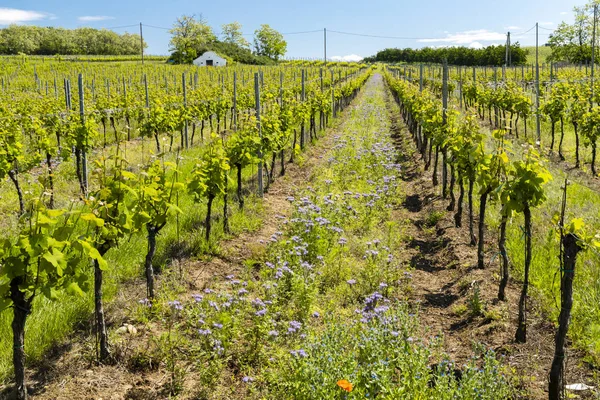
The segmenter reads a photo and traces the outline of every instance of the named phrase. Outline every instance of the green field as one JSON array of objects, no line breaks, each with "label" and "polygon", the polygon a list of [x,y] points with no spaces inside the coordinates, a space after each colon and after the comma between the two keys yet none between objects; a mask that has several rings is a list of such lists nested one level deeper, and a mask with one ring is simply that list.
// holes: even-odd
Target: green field
[{"label": "green field", "polygon": [[[552,49],[548,46],[540,46],[538,50],[539,63],[544,65],[547,61],[547,58],[551,55]],[[536,58],[535,54],[536,54],[536,46],[526,46],[522,48],[529,51],[527,60],[527,64],[535,64]]]},{"label": "green field", "polygon": [[[540,71],[543,85],[540,156],[533,153],[535,121],[530,69],[498,69],[450,67],[447,87],[441,65],[423,68],[423,90],[418,89],[420,67],[311,62],[292,62],[266,67],[235,65],[219,69],[167,64],[159,56],[143,66],[134,59],[6,57],[0,65],[0,210],[3,232],[0,244],[0,338],[18,338],[0,342],[0,397],[9,396],[14,382],[14,355],[23,356],[33,399],[97,397],[211,399],[326,398],[545,399],[548,369],[552,360],[560,291],[561,255],[555,213],[561,209],[563,179],[570,178],[565,220],[576,218],[572,231],[587,242],[577,259],[568,350],[575,349],[566,377],[597,385],[590,366],[600,364],[598,256],[594,234],[600,230],[598,180],[592,173],[595,107],[588,112],[583,69],[563,68],[557,78],[568,82],[549,89],[550,71]],[[527,343],[515,343],[519,298],[524,282],[526,236],[531,238],[530,290],[526,309]],[[498,249],[502,202],[513,207],[507,221],[505,250]],[[21,343],[18,324],[10,325],[29,304],[17,295],[33,300]],[[548,153],[555,115],[555,152],[561,131],[565,163]],[[498,299],[502,260],[507,260],[510,274],[504,299]],[[533,196],[531,234],[523,216],[522,196]],[[96,316],[102,287],[105,317]],[[446,87],[450,92],[448,109],[441,109]],[[573,119],[578,122],[581,143],[576,143]],[[572,169],[577,148],[582,165]],[[586,103],[581,116],[568,112]],[[478,237],[479,248],[471,243],[470,233]],[[469,210],[469,182],[473,193]],[[152,298],[150,282],[157,284]]]}]

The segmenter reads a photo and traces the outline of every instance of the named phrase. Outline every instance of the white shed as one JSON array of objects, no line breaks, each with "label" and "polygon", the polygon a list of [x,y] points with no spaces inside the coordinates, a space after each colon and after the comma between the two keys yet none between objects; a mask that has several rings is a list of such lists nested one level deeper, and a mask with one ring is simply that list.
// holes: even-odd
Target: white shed
[{"label": "white shed", "polygon": [[197,66],[225,66],[227,62],[226,60],[214,52],[212,51],[207,51],[199,57],[194,60],[193,64]]}]

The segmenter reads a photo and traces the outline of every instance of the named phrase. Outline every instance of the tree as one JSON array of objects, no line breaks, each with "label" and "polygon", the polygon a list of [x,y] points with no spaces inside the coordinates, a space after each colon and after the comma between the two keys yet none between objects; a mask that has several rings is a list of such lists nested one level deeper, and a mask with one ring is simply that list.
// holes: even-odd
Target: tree
[{"label": "tree", "polygon": [[[503,45],[492,45],[481,49],[475,49],[463,47],[431,48],[427,47],[420,49],[407,49],[390,48],[380,51],[374,56],[366,58],[364,62],[398,62],[417,63],[421,62],[442,63],[445,58],[450,65],[465,65],[470,66],[479,65],[483,65],[487,66],[491,65],[502,66],[505,62],[505,53],[506,47]],[[527,60],[528,50],[522,49],[519,43],[517,42],[511,45],[511,55],[513,65],[525,64]]]},{"label": "tree", "polygon": [[190,63],[197,56],[197,52],[200,47],[208,43],[212,42],[217,39],[211,28],[200,15],[198,19],[193,15],[184,15],[176,19],[172,29],[169,31],[172,36],[170,42],[170,50],[175,53],[174,57],[176,62],[185,63]]},{"label": "tree", "polygon": [[254,44],[256,55],[266,56],[272,59],[277,60],[286,53],[287,47],[287,43],[284,39],[282,34],[272,28],[267,24],[263,24],[260,28],[255,31]]},{"label": "tree", "polygon": [[242,26],[239,22],[235,21],[234,22],[222,25],[222,30],[223,42],[237,45],[244,48],[249,48],[250,44],[243,36],[242,30]]},{"label": "tree", "polygon": [[563,21],[549,37],[548,44],[552,49],[551,59],[555,61],[568,61],[574,63],[583,63],[591,60],[591,40],[593,28],[593,17],[590,15],[590,11],[593,7],[593,2],[580,7],[574,7],[574,24],[569,24]]},{"label": "tree", "polygon": [[12,25],[0,30],[0,54],[12,54],[53,55],[57,54],[66,55],[124,55],[140,53],[140,35],[125,33],[121,35],[109,30],[84,27],[71,30],[62,28]]}]

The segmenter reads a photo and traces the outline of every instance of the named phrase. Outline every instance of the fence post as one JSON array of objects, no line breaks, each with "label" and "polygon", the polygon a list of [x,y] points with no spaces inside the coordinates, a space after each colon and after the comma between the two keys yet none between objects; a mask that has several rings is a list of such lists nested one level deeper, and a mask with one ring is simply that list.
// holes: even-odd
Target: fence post
[{"label": "fence post", "polygon": [[[303,68],[302,72],[301,81],[301,102],[304,103],[305,99],[305,78],[306,72]],[[305,121],[302,121],[301,125],[300,140],[300,149],[304,149],[305,134],[304,129],[305,131]]]},{"label": "fence post", "polygon": [[233,73],[233,97],[232,108],[233,116],[232,114],[233,126],[233,130],[237,132],[237,73],[235,70]]},{"label": "fence post", "polygon": [[335,103],[334,84],[334,74],[332,69],[331,72],[331,92],[332,112],[332,118],[335,118],[336,116]]},{"label": "fence post", "polygon": [[[182,73],[182,80],[183,98],[183,102],[184,110],[187,111],[187,99],[186,80],[185,73],[186,72]],[[186,114],[184,122],[184,140],[185,148],[189,148],[188,133],[187,112]]]},{"label": "fence post", "polygon": [[284,75],[283,71],[280,71],[280,81],[279,96],[279,100],[280,106],[283,106],[283,85]]},{"label": "fence post", "polygon": [[320,81],[320,89],[322,93],[324,89],[323,84],[323,69],[321,68],[319,69]]},{"label": "fence post", "polygon": [[146,108],[149,108],[149,93],[148,88],[147,77],[145,73],[144,75],[144,80],[145,96],[145,100]]},{"label": "fence post", "polygon": [[259,75],[258,71],[254,76],[255,102],[255,108],[257,124],[257,127],[261,144],[258,151],[258,156],[259,160],[258,169],[257,181],[258,185],[258,196],[262,198],[264,196],[263,183],[263,179],[262,140],[262,133],[260,115],[260,94]]},{"label": "fence post", "polygon": [[459,79],[459,105],[461,109],[463,108],[463,104],[462,85],[463,85],[462,78],[462,69],[459,65],[458,69]]},{"label": "fence post", "polygon": [[[84,195],[87,199],[88,187],[88,178],[87,157],[87,153],[85,147],[81,148],[82,158],[82,177],[84,189]],[[83,75],[80,73],[78,76],[79,102],[80,113],[80,117],[82,125],[85,124],[84,99]],[[85,138],[86,142],[87,142],[87,137]],[[84,144],[87,145],[87,143]]]},{"label": "fence post", "polygon": [[[442,113],[442,123],[445,128],[447,123],[447,119],[448,97],[449,96],[448,89],[448,76],[449,74],[447,61],[448,60],[444,59],[442,70],[442,104],[443,108]],[[447,153],[445,145],[442,149],[442,195],[444,199],[447,197],[448,179],[448,172]]]}]

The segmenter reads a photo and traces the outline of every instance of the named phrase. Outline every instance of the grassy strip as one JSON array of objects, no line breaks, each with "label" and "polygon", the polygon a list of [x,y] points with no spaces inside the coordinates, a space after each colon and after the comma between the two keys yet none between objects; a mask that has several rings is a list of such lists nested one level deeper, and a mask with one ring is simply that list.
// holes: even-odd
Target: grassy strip
[{"label": "grassy strip", "polygon": [[[57,301],[51,301],[41,296],[36,298],[26,329],[28,362],[34,362],[42,358],[45,352],[53,345],[61,341],[73,330],[77,323],[88,319],[93,309],[93,293],[89,292],[83,297],[76,297],[61,293]],[[173,221],[165,226],[159,238],[156,258],[158,269],[177,259],[192,257],[209,252],[219,254],[218,242],[225,236],[221,222],[213,225],[210,244],[203,240],[203,221],[206,211],[206,205],[194,203],[193,198],[185,192],[179,195],[179,206],[185,213],[179,217],[179,226]],[[110,266],[105,282],[104,296],[109,305],[124,282],[143,275],[142,268],[147,248],[145,235],[137,234],[122,242],[119,247],[112,250],[106,256]],[[246,207],[242,213],[235,204],[230,205],[230,222],[232,235],[259,229],[262,219],[262,203],[252,195],[246,200]],[[12,346],[0,346],[0,381],[6,381],[12,375]],[[193,148],[181,153],[183,160],[180,165],[183,181],[193,168],[196,159],[202,152],[203,148]],[[12,309],[0,313],[0,337],[11,338],[12,334],[10,325],[12,321]],[[56,193],[63,193],[76,190],[76,182],[63,178],[72,175],[63,170],[58,176],[60,180],[60,188]],[[140,161],[140,153],[130,149],[131,164],[137,165],[136,161]],[[214,210],[223,210],[222,199],[215,199]],[[247,182],[254,173],[250,167],[243,172]],[[229,193],[235,193],[234,183],[230,183]],[[175,159],[176,153],[166,155],[166,159]],[[73,167],[65,165],[65,170]],[[90,277],[92,272],[90,264]]]},{"label": "grassy strip", "polygon": [[[533,234],[532,247],[531,282],[544,310],[553,322],[558,320],[560,297],[560,246],[553,219],[560,210],[565,179],[569,178],[566,221],[576,218],[583,219],[591,232],[600,231],[600,192],[586,185],[585,177],[574,176],[563,164],[556,164],[546,160],[546,166],[551,173],[554,179],[545,186],[547,200],[532,211]],[[596,365],[600,365],[600,280],[600,255],[593,251],[579,253],[574,285],[574,304],[569,334],[577,347],[585,351],[587,355],[586,359]],[[507,250],[515,279],[521,279],[523,274],[524,254],[523,216],[519,214],[510,219],[507,231]],[[524,125],[522,119],[519,123],[520,139],[513,137],[509,153],[512,160],[522,159],[523,145],[535,145],[535,117],[528,119],[528,137],[524,137]],[[565,120],[565,136],[563,146],[563,153],[574,165],[575,141],[573,126]],[[499,229],[500,221],[500,203],[492,202],[486,210],[486,220],[491,229]],[[487,248],[488,259],[486,263],[495,266],[501,262],[497,247]],[[543,144],[548,145],[550,141],[550,122],[542,120],[541,136]],[[486,117],[482,125],[487,138],[487,148],[491,151],[495,145],[489,128]],[[580,155],[582,162],[591,160],[591,150],[581,144]],[[557,123],[555,153],[557,155],[561,124]],[[478,209],[479,197],[474,195],[474,208]]]},{"label": "grassy strip", "polygon": [[334,138],[333,145],[307,184],[291,201],[295,210],[284,231],[275,233],[264,255],[247,261],[248,269],[240,277],[230,276],[200,293],[187,293],[180,289],[161,292],[162,300],[151,307],[139,305],[135,317],[153,337],[150,346],[140,344],[132,359],[159,362],[170,374],[171,380],[164,385],[169,394],[181,394],[191,373],[197,385],[189,395],[199,398],[237,398],[352,399],[377,398],[495,399],[512,397],[513,389],[492,353],[481,350],[469,365],[457,366],[443,354],[440,338],[423,337],[417,311],[409,309],[404,299],[410,287],[409,268],[397,260],[404,247],[403,222],[394,221],[392,213],[403,201],[397,153],[389,137],[390,123],[381,76],[375,76],[367,85],[349,119]]}]

